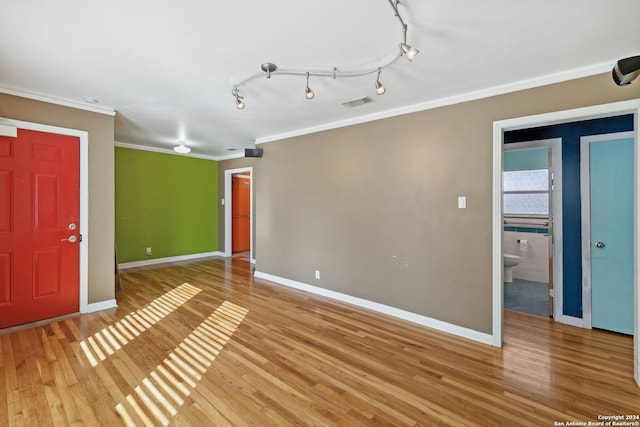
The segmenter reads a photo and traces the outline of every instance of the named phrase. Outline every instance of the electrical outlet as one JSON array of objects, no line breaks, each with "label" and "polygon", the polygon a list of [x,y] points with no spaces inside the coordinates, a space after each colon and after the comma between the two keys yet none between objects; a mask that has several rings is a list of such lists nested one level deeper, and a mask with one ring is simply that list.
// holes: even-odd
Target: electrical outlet
[{"label": "electrical outlet", "polygon": [[152,252],[151,247],[147,247],[146,250],[146,255],[149,256],[153,253]]},{"label": "electrical outlet", "polygon": [[319,270],[315,270],[315,278],[316,280],[320,280],[320,272]]}]

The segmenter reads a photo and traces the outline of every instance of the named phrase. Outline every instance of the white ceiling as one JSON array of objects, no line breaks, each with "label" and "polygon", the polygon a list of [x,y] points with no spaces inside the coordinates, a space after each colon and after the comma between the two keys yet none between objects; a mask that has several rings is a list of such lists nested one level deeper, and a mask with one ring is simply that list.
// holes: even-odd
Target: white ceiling
[{"label": "white ceiling", "polygon": [[[398,7],[408,26],[408,43],[421,50],[412,63],[403,58],[382,71],[380,79],[388,91],[377,97],[374,87],[376,75],[338,79],[311,77],[310,85],[317,95],[311,102],[304,97],[305,77],[274,74],[271,79],[262,77],[239,87],[247,108],[238,110],[231,92],[235,84],[260,71],[260,64],[271,61],[281,68],[305,71],[374,69],[397,54],[403,32],[388,0],[258,1],[180,0],[93,1],[89,0],[0,0],[0,91],[7,93],[28,93],[83,105],[91,109],[114,109],[116,142],[169,150],[182,138],[196,155],[219,157],[233,154],[225,149],[253,147],[256,142],[392,115],[458,99],[588,75],[610,70],[618,59],[640,54],[640,0],[403,0]],[[377,102],[348,110],[340,103],[368,95]],[[85,103],[86,98],[97,98],[98,104]]]}]

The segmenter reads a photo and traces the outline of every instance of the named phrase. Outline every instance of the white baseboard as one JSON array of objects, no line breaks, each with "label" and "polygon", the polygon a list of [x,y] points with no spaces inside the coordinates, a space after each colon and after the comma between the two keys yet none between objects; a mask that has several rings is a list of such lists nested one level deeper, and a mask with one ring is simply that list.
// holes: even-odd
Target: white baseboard
[{"label": "white baseboard", "polygon": [[372,310],[431,328],[437,330],[459,336],[489,345],[494,345],[494,339],[492,335],[459,326],[393,307],[360,298],[295,281],[266,273],[255,271],[254,277],[267,280],[286,286],[334,299]]},{"label": "white baseboard", "polygon": [[143,266],[146,266],[164,263],[180,261],[195,259],[207,257],[220,256],[224,256],[224,253],[217,251],[213,252],[209,252],[193,254],[177,256],[160,258],[129,262],[127,263],[118,264],[118,269],[124,269]]},{"label": "white baseboard", "polygon": [[574,317],[572,316],[562,315],[560,318],[559,322],[562,323],[572,326],[583,328],[585,327],[584,324],[584,320],[581,318]]},{"label": "white baseboard", "polygon": [[107,300],[95,303],[88,304],[87,307],[87,313],[92,313],[98,311],[109,309],[118,307],[117,306],[117,301],[114,299],[110,299],[112,300]]}]

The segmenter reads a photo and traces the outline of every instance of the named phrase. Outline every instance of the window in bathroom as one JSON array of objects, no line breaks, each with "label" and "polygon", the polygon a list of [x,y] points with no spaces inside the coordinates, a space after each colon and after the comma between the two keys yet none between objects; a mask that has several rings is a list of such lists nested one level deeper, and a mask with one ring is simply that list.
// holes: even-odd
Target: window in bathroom
[{"label": "window in bathroom", "polygon": [[522,215],[549,216],[549,169],[537,169],[535,170],[525,170],[507,171],[503,172],[503,204],[504,214],[515,215]]}]

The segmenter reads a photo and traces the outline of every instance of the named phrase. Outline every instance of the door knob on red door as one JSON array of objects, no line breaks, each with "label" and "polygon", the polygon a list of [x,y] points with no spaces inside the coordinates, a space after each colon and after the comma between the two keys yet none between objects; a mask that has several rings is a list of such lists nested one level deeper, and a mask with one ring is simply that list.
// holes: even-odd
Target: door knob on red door
[{"label": "door knob on red door", "polygon": [[65,239],[60,240],[63,241],[67,241],[71,243],[75,243],[78,239],[77,236],[73,235],[72,235]]}]

